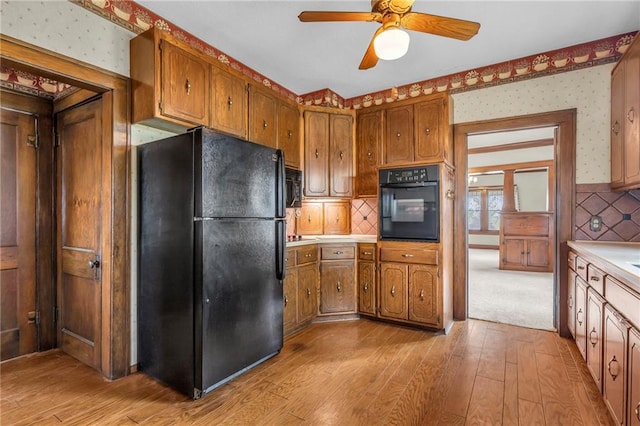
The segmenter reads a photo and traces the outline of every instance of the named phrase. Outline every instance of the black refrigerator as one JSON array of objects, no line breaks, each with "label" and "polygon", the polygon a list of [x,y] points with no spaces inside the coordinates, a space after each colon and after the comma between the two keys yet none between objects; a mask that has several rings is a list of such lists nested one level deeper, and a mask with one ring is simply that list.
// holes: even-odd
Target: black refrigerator
[{"label": "black refrigerator", "polygon": [[282,151],[245,141],[204,128],[196,128],[184,134],[140,146],[138,152],[139,204],[138,309],[138,366],[141,371],[194,398],[198,398],[280,352],[283,342],[283,281],[285,270],[284,258],[286,239],[284,178],[285,171]]}]

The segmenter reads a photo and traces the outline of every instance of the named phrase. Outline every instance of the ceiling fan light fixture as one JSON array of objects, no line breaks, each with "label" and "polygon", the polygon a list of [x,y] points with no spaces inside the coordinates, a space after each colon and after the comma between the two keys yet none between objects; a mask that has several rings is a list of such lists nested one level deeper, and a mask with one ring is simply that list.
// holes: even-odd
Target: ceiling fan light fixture
[{"label": "ceiling fan light fixture", "polygon": [[405,55],[408,49],[410,39],[408,33],[396,27],[391,27],[380,33],[374,40],[374,50],[378,59],[389,60],[395,60]]}]

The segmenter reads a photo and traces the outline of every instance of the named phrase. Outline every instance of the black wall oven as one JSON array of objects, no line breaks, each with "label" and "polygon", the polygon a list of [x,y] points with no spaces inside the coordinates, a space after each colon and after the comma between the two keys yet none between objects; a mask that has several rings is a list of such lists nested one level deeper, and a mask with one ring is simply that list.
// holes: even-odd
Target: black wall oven
[{"label": "black wall oven", "polygon": [[379,236],[381,240],[399,240],[439,242],[439,164],[417,167],[379,170],[380,195],[379,200]]}]

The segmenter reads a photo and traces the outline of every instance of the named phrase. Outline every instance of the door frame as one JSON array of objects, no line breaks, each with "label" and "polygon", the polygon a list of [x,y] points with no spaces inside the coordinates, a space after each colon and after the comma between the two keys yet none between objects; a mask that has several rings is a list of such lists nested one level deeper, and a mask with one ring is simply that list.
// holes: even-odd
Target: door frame
[{"label": "door frame", "polygon": [[[129,244],[130,226],[129,222],[130,196],[129,186],[130,126],[130,83],[128,78],[30,44],[0,33],[0,59],[4,66],[16,68],[95,92],[102,94],[103,104],[102,110],[104,127],[103,132],[103,165],[102,178],[103,182],[102,197],[103,201],[101,222],[103,237],[101,244],[102,260],[102,319],[101,372],[107,379],[114,379],[128,375],[130,360],[130,288],[129,275],[130,265]],[[42,311],[56,305],[55,292],[38,293],[38,306]],[[42,317],[40,327],[55,336],[55,324],[53,314]],[[39,155],[38,162],[44,160]],[[40,218],[37,227],[42,225]],[[39,228],[38,232],[47,230]]]},{"label": "door frame", "polygon": [[567,317],[568,278],[567,273],[568,241],[573,239],[574,231],[576,147],[576,109],[566,110],[456,124],[454,128],[454,159],[456,166],[456,176],[454,210],[454,320],[466,320],[468,316],[468,255],[466,197],[468,186],[467,176],[468,170],[468,152],[467,137],[472,134],[496,132],[557,126],[557,135],[554,145],[555,188],[556,200],[554,211],[555,229],[554,306],[554,325],[562,337],[568,336]]}]

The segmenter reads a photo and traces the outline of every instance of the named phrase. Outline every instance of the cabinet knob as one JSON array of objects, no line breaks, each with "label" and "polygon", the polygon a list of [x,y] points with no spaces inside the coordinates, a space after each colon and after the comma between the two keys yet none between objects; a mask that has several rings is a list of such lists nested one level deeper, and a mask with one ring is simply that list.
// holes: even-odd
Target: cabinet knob
[{"label": "cabinet knob", "polygon": [[315,158],[318,158],[319,157],[319,153],[317,149],[315,151]]},{"label": "cabinet knob", "polygon": [[229,95],[227,103],[228,105],[228,109],[231,110],[233,103],[232,97],[230,96]]},{"label": "cabinet knob", "polygon": [[397,132],[396,135],[397,138],[400,138],[401,137],[401,133],[399,132]]},{"label": "cabinet knob", "polygon": [[367,157],[370,161],[371,159],[373,154],[370,152],[367,153]]},{"label": "cabinet knob", "polygon": [[311,293],[310,289],[308,288],[306,289],[307,295],[307,297],[310,297]]},{"label": "cabinet knob", "polygon": [[305,253],[305,257],[309,258],[313,256],[312,255],[311,253],[307,253],[306,255]]},{"label": "cabinet knob", "polygon": [[288,129],[287,134],[288,139],[291,139],[292,138],[292,134],[293,134],[291,130],[289,130]]},{"label": "cabinet knob", "polygon": [[342,287],[340,282],[337,282],[336,286],[337,292],[341,293],[340,292],[342,291]]},{"label": "cabinet knob", "polygon": [[426,135],[430,135],[430,128],[426,128],[425,131]]},{"label": "cabinet knob", "polygon": [[595,281],[597,282],[601,279],[597,276],[591,276],[590,279],[591,281]]},{"label": "cabinet knob", "polygon": [[267,124],[266,120],[263,120],[263,128],[266,129],[268,125]]},{"label": "cabinet knob", "polygon": [[411,254],[410,254],[402,254],[402,257],[406,258],[410,258],[415,256]]},{"label": "cabinet knob", "polygon": [[598,342],[598,336],[595,327],[593,327],[589,334],[589,340],[592,345],[592,347],[595,347]]},{"label": "cabinet knob", "polygon": [[615,354],[609,362],[608,361],[607,368],[609,373],[614,381],[615,381],[618,376],[619,372],[619,363],[617,360]]},{"label": "cabinet knob", "polygon": [[392,292],[390,292],[392,296],[395,296],[395,286],[392,286],[391,291]]},{"label": "cabinet knob", "polygon": [[343,251],[335,251],[334,254],[336,255],[340,255],[344,253]]},{"label": "cabinet knob", "polygon": [[288,295],[285,295],[284,298],[284,306],[286,307],[288,304]]},{"label": "cabinet knob", "polygon": [[308,215],[308,221],[310,224],[312,220],[311,215]]},{"label": "cabinet knob", "polygon": [[362,254],[365,255],[372,255],[372,252],[368,251],[363,251]]},{"label": "cabinet knob", "polygon": [[616,135],[618,135],[620,130],[620,125],[618,121],[614,121],[616,122],[612,125],[612,132]]},{"label": "cabinet knob", "polygon": [[419,296],[422,301],[424,301],[424,289],[421,289],[420,295]]},{"label": "cabinet knob", "polygon": [[344,156],[343,151],[340,151],[339,156],[341,160],[342,160]]},{"label": "cabinet knob", "polygon": [[366,294],[368,291],[368,283],[364,283],[363,290]]},{"label": "cabinet knob", "polygon": [[579,315],[583,314],[582,309],[581,307],[576,314],[576,320],[580,326],[582,325],[583,321],[583,320],[579,318]]},{"label": "cabinet knob", "polygon": [[633,123],[635,118],[635,112],[634,107],[631,107],[627,114],[627,118],[630,123]]},{"label": "cabinet knob", "polygon": [[185,85],[187,95],[191,94],[190,93],[191,88],[191,84],[189,80],[187,78]]}]

